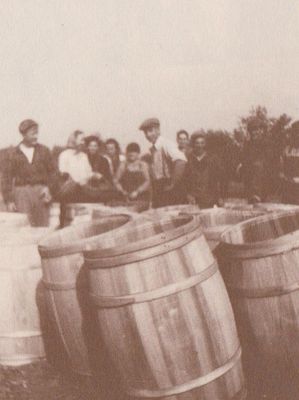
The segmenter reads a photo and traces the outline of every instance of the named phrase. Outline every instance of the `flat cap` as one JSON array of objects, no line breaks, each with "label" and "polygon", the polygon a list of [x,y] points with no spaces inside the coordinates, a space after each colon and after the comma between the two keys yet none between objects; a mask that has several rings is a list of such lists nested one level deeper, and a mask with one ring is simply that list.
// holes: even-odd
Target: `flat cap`
[{"label": "flat cap", "polygon": [[144,131],[146,131],[152,128],[153,127],[159,127],[160,125],[160,121],[156,118],[149,118],[142,122],[142,123],[139,128],[139,130]]},{"label": "flat cap", "polygon": [[39,125],[34,120],[30,119],[25,119],[27,120],[22,121],[19,126],[19,130],[21,134],[22,134],[26,133],[29,129],[35,126],[37,127]]}]

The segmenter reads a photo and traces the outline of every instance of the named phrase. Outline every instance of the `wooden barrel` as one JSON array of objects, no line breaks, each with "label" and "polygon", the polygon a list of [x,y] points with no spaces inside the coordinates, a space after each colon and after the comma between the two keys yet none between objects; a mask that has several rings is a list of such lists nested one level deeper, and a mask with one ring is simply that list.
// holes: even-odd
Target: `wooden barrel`
[{"label": "wooden barrel", "polygon": [[71,364],[72,371],[81,375],[91,375],[90,356],[94,350],[92,346],[92,327],[91,312],[86,294],[86,275],[83,266],[83,259],[82,250],[93,247],[101,234],[119,227],[128,222],[131,217],[124,215],[106,217],[96,221],[87,222],[59,230],[53,233],[40,243],[39,250],[42,260],[43,282],[46,289],[46,299],[49,311],[49,315],[60,339],[63,348]]},{"label": "wooden barrel", "polygon": [[203,231],[210,246],[211,250],[215,250],[219,243],[221,235],[224,231],[230,227],[243,221],[248,220],[257,216],[264,214],[262,210],[259,211],[255,210],[229,210],[222,208],[210,208],[212,209],[199,210],[198,217],[201,223]]},{"label": "wooden barrel", "polygon": [[173,216],[177,216],[181,213],[185,213],[189,212],[190,213],[194,211],[194,213],[196,213],[200,211],[199,207],[197,206],[190,205],[186,204],[182,204],[180,205],[176,205],[168,206],[157,208],[152,208],[148,210],[143,212],[142,214],[151,217],[158,217]]},{"label": "wooden barrel", "polygon": [[149,207],[149,201],[141,200],[138,200],[134,201],[114,201],[106,203],[105,205],[112,208],[125,208],[127,211],[137,213],[145,212]]},{"label": "wooden barrel", "polygon": [[186,216],[157,221],[136,220],[133,228],[129,226],[121,229],[114,235],[110,234],[104,235],[96,250],[84,252],[85,262],[89,270],[89,282],[91,298],[97,309],[100,332],[113,360],[119,371],[126,394],[135,399],[151,399],[155,398],[177,400],[212,400],[243,399],[245,395],[241,361],[241,350],[230,302],[216,262],[200,229],[200,224],[195,217]]},{"label": "wooden barrel", "polygon": [[30,225],[29,222],[28,218],[26,214],[18,213],[4,212],[0,212],[0,228],[14,227],[18,228],[19,227],[25,227]]},{"label": "wooden barrel", "polygon": [[255,384],[265,374],[271,385],[280,382],[283,375],[287,373],[287,382],[299,382],[298,376],[294,375],[299,369],[299,211],[283,213],[274,213],[241,223],[224,232],[221,238],[222,242],[218,250],[218,256],[223,276],[231,296],[239,330],[244,347],[246,364]]},{"label": "wooden barrel", "polygon": [[265,212],[286,211],[298,210],[299,206],[297,205],[291,204],[264,202],[253,204],[245,204],[231,203],[227,202],[224,204],[224,208],[233,210],[250,211],[261,211]]},{"label": "wooden barrel", "polygon": [[0,365],[18,366],[30,363],[36,361],[45,357],[45,353],[40,325],[39,304],[42,294],[38,289],[42,274],[41,269],[41,263],[37,247],[37,242],[49,232],[48,228],[33,228],[29,227],[13,232],[5,232],[5,234],[0,234],[0,252],[1,256],[0,271],[0,292],[1,296],[0,309]]},{"label": "wooden barrel", "polygon": [[139,216],[144,214],[138,214],[137,212],[133,212],[124,207],[112,207],[100,204],[97,204],[92,211],[92,219],[98,219],[107,216],[115,215],[120,214],[126,214],[131,216],[135,218]]},{"label": "wooden barrel", "polygon": [[290,204],[274,203],[258,203],[255,205],[255,209],[260,210],[266,211],[267,212],[282,211],[286,211],[299,210],[299,206],[297,205]]},{"label": "wooden barrel", "polygon": [[197,216],[200,221],[204,235],[205,235],[211,250],[215,250],[215,249],[219,243],[220,237],[224,230],[235,224],[245,220],[247,220],[256,216],[264,214],[264,211],[260,210],[230,210],[223,208],[200,209],[196,206],[190,205],[180,205],[176,206],[172,206],[154,209],[148,211],[142,214],[153,217],[161,217],[167,215],[177,215],[184,214]]}]

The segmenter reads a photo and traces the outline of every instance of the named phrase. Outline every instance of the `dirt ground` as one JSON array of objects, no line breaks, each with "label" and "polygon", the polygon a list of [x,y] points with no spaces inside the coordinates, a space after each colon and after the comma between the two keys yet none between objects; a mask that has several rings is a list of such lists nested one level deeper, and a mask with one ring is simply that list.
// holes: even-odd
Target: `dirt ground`
[{"label": "dirt ground", "polygon": [[[66,375],[59,372],[46,362],[37,363],[18,368],[4,367],[0,367],[0,400],[110,400],[116,396],[102,395],[101,388],[97,388],[90,384],[90,382],[79,380],[77,376]],[[298,400],[299,396],[298,393],[294,395],[271,394],[258,390],[248,393],[247,400]],[[119,395],[115,399],[119,400],[124,400],[123,396]]]},{"label": "dirt ground", "polygon": [[70,375],[62,375],[46,362],[41,362],[25,366],[20,368],[0,367],[0,399],[3,400],[92,400],[99,399],[91,390],[86,383],[78,380],[78,378]]}]

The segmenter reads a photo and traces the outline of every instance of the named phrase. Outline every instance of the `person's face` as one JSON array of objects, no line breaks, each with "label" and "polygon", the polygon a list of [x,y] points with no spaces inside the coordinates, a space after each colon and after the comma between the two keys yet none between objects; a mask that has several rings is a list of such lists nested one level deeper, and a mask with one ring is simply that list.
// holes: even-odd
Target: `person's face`
[{"label": "person's face", "polygon": [[97,153],[99,149],[98,143],[95,141],[91,141],[88,145],[87,149],[89,153],[89,154],[93,155]]},{"label": "person's face", "polygon": [[34,146],[37,144],[38,140],[38,127],[36,126],[34,126],[29,129],[23,134],[23,142],[28,146]]},{"label": "person's face", "polygon": [[108,155],[108,156],[113,157],[115,156],[117,151],[116,152],[116,148],[115,144],[111,143],[109,143],[109,145],[108,143],[106,147],[106,151]]},{"label": "person's face", "polygon": [[194,150],[195,154],[200,155],[204,153],[206,149],[206,140],[203,138],[197,138],[194,143]]},{"label": "person's face", "polygon": [[85,139],[85,135],[82,133],[83,134],[79,134],[76,138],[75,141],[75,145],[78,150],[82,150],[83,149],[85,144],[84,139]]},{"label": "person's face", "polygon": [[139,157],[139,153],[138,152],[134,152],[130,151],[132,152],[128,152],[127,151],[126,156],[128,162],[133,162],[137,161]]},{"label": "person's face", "polygon": [[187,135],[184,133],[181,134],[180,133],[177,139],[178,147],[181,149],[185,149],[187,148],[189,144],[189,140]]},{"label": "person's face", "polygon": [[160,134],[160,129],[157,127],[152,127],[152,128],[144,132],[146,138],[150,143],[154,144],[159,136]]}]

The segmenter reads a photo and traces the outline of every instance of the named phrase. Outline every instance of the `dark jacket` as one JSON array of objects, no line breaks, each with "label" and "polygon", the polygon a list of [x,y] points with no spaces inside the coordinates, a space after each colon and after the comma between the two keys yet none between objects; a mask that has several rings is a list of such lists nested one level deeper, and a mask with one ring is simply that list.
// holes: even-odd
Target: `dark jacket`
[{"label": "dark jacket", "polygon": [[194,196],[200,208],[208,208],[218,203],[219,198],[220,167],[218,159],[214,156],[207,153],[200,161],[194,153],[190,153],[185,172],[185,180],[187,194]]},{"label": "dark jacket", "polygon": [[13,149],[9,156],[3,171],[1,186],[2,186],[2,193],[4,201],[7,202],[13,201],[13,187],[16,186],[42,184],[51,188],[51,186],[55,178],[56,171],[50,151],[45,145],[37,144],[35,147],[32,163],[30,163],[18,146]]},{"label": "dark jacket", "polygon": [[88,154],[88,156],[89,162],[92,168],[93,172],[96,172],[102,174],[105,179],[110,182],[112,181],[112,177],[111,174],[108,160],[106,158],[99,154],[92,155]]}]

